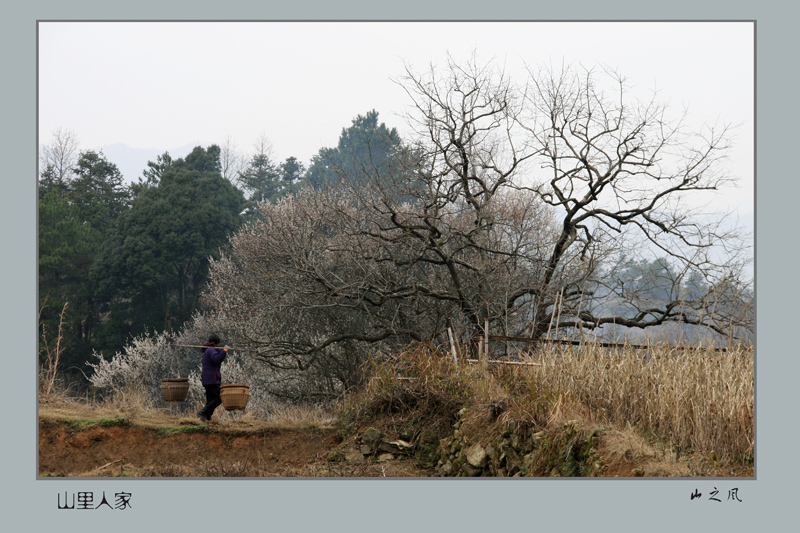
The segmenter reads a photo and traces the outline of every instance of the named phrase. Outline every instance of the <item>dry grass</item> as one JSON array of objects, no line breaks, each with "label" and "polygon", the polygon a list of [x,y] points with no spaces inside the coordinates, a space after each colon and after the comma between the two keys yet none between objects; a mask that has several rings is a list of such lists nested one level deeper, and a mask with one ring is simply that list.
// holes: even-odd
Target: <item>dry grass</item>
[{"label": "dry grass", "polygon": [[[113,396],[99,401],[86,398],[73,398],[65,395],[51,394],[45,399],[40,396],[39,409],[40,417],[64,419],[112,419],[125,418],[139,426],[148,427],[201,424],[196,412],[202,407],[202,403],[188,402],[169,404],[164,407],[159,407],[143,393],[132,391],[119,391]],[[227,411],[220,406],[215,412],[211,423],[218,426],[243,431],[259,431],[265,429],[307,429],[312,428],[329,429],[337,422],[336,417],[330,409],[314,406],[292,406],[276,407],[267,417],[260,417],[247,410]]]},{"label": "dry grass", "polygon": [[[410,427],[427,428],[443,435],[450,433],[459,409],[468,406],[477,426],[488,419],[507,426],[525,424],[542,428],[576,419],[595,424],[613,424],[618,427],[632,426],[669,444],[681,453],[696,452],[713,460],[728,461],[752,459],[754,439],[754,360],[752,347],[742,347],[725,352],[715,352],[703,348],[651,346],[648,351],[628,349],[610,350],[590,345],[578,346],[545,345],[529,357],[537,366],[495,365],[485,374],[478,365],[454,365],[449,354],[441,354],[423,345],[397,355],[390,363],[373,363],[371,378],[363,391],[345,399],[341,409],[295,406],[274,407],[267,417],[258,417],[250,412],[216,410],[215,423],[244,430],[270,427],[283,429],[328,428],[340,424],[333,413],[340,413],[342,426],[355,428],[378,419],[388,420],[398,430]],[[202,405],[155,407],[151,397],[140,391],[117,391],[113,398],[102,402],[48,394],[40,403],[40,414],[78,418],[126,418],[143,425],[197,424],[195,413]]]},{"label": "dry grass", "polygon": [[630,423],[656,434],[667,436],[678,446],[732,459],[752,454],[754,438],[753,416],[754,400],[754,360],[752,348],[741,347],[727,352],[716,352],[701,348],[677,348],[653,346],[646,352],[630,349],[611,351],[593,346],[565,347],[549,345],[534,357],[542,365],[528,367],[526,379],[547,384],[554,389],[570,392],[578,400],[603,415],[605,419],[618,424]]},{"label": "dry grass", "polygon": [[474,401],[474,396],[481,393],[475,369],[464,366],[454,367],[452,360],[440,356],[428,346],[421,346],[397,355],[391,363],[373,362],[370,377],[364,390],[345,398],[342,408],[342,415],[345,421],[357,427],[370,421],[381,418],[391,418],[395,426],[412,425],[424,427],[442,434],[449,432],[458,410]]},{"label": "dry grass", "polygon": [[699,453],[715,460],[736,461],[753,457],[754,364],[752,348],[739,348],[726,352],[716,352],[702,348],[678,348],[653,346],[647,351],[629,349],[609,350],[590,345],[580,346],[545,345],[529,359],[539,365],[494,365],[487,374],[478,366],[454,365],[451,358],[428,347],[419,347],[398,355],[392,363],[375,365],[374,374],[365,391],[346,402],[354,426],[387,416],[397,425],[412,423],[449,431],[457,413],[462,407],[469,407],[476,426],[495,420],[506,426],[522,424],[539,428],[562,425],[573,419],[597,425],[613,424],[619,427],[636,427],[644,434],[656,438],[681,453]]},{"label": "dry grass", "polygon": [[271,425],[277,428],[290,428],[294,429],[318,427],[323,428],[333,426],[338,421],[328,408],[317,406],[290,405],[275,407],[269,414],[266,419]]},{"label": "dry grass", "polygon": [[159,462],[139,468],[129,465],[117,463],[70,475],[70,477],[170,477],[193,478],[209,477],[218,478],[230,477],[235,478],[266,478],[270,477],[291,478],[350,478],[389,477],[393,478],[410,477],[420,477],[420,472],[410,461],[395,461],[379,464],[366,462],[358,464],[340,463],[332,463],[322,460],[308,464],[296,466],[289,466],[278,472],[266,465],[263,460],[251,459],[236,461],[218,459],[205,461],[195,465],[183,465],[164,462]]}]

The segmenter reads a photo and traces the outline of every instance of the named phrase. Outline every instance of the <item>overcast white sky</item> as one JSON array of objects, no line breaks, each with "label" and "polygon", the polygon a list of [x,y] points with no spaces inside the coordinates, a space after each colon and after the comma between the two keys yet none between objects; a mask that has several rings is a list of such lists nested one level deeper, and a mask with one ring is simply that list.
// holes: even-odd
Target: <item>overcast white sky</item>
[{"label": "overcast white sky", "polygon": [[[510,71],[524,75],[523,65],[579,63],[585,66],[606,65],[616,69],[641,90],[657,89],[678,113],[687,107],[693,124],[721,122],[738,125],[728,169],[740,179],[740,188],[727,193],[719,204],[749,215],[753,211],[754,167],[754,29],[752,23],[658,22],[599,23],[473,22],[469,23],[217,22],[202,23],[68,22],[39,22],[39,75],[38,114],[40,143],[48,143],[56,127],[75,131],[83,149],[97,149],[117,144],[172,153],[180,147],[221,143],[229,136],[245,154],[262,133],[270,139],[278,161],[293,155],[306,164],[321,147],[336,145],[340,132],[357,115],[376,108],[381,120],[403,132],[405,124],[400,117],[409,101],[403,89],[391,80],[403,75],[405,62],[420,72],[431,62],[441,64],[448,52],[459,60],[476,51],[480,60],[503,62]],[[134,177],[123,171],[128,181],[137,178],[146,164],[144,160]]]}]

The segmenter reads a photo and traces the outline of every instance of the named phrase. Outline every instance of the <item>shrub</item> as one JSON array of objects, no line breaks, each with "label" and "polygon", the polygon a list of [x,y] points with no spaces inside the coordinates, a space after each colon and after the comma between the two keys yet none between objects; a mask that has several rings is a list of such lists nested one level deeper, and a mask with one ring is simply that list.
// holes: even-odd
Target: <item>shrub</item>
[{"label": "shrub", "polygon": [[[161,380],[167,378],[188,377],[190,386],[187,403],[205,404],[205,393],[200,376],[202,360],[201,349],[192,346],[202,345],[209,331],[216,331],[205,317],[199,316],[179,334],[163,333],[150,336],[141,334],[108,360],[94,352],[95,362],[86,362],[92,370],[89,380],[107,400],[130,407],[146,408],[161,407],[165,405],[160,389]],[[264,418],[276,405],[276,400],[270,391],[270,372],[241,352],[231,351],[221,367],[223,383],[242,383],[250,386],[250,397],[246,410]]]}]

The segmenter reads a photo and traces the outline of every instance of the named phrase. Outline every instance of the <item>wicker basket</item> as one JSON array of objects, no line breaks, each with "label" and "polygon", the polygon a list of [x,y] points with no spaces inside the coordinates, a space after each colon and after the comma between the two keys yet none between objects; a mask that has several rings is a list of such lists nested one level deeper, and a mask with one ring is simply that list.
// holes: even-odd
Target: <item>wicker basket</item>
[{"label": "wicker basket", "polygon": [[245,407],[249,399],[249,386],[241,384],[229,384],[220,386],[220,394],[223,406],[227,411],[236,410],[243,410]]},{"label": "wicker basket", "polygon": [[189,388],[188,378],[174,378],[170,379],[161,379],[161,390],[165,401],[170,402],[184,402],[187,396]]}]

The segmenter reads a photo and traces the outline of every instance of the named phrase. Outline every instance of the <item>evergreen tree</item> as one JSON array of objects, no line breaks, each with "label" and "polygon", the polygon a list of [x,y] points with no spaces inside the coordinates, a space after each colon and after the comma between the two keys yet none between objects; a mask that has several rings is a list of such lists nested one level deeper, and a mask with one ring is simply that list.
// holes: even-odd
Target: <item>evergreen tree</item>
[{"label": "evergreen tree", "polygon": [[245,190],[248,194],[248,199],[252,202],[259,202],[276,198],[280,193],[283,187],[280,168],[271,161],[267,154],[261,153],[253,155],[245,170],[240,173],[239,180]]},{"label": "evergreen tree", "polygon": [[322,148],[313,158],[306,176],[306,182],[316,189],[326,186],[336,185],[339,180],[345,180],[353,184],[367,181],[369,176],[382,176],[391,171],[396,151],[402,147],[402,142],[395,128],[390,129],[383,123],[378,123],[378,111],[372,110],[353,119],[351,127],[343,128],[336,148]]},{"label": "evergreen tree", "polygon": [[305,175],[306,170],[304,165],[296,157],[292,156],[284,161],[280,166],[281,174],[285,189],[295,193],[296,188],[302,181]]},{"label": "evergreen tree", "polygon": [[158,156],[156,162],[148,161],[147,166],[148,168],[143,171],[143,176],[139,179],[138,184],[133,184],[132,188],[135,195],[139,193],[143,188],[157,185],[159,182],[162,175],[172,164],[172,158],[167,151],[165,153]]},{"label": "evergreen tree", "polygon": [[97,347],[109,351],[119,349],[129,336],[155,329],[162,330],[178,328],[198,308],[201,290],[205,282],[210,258],[219,258],[219,247],[225,244],[231,232],[238,227],[244,200],[241,192],[221,176],[219,168],[219,148],[212,146],[207,149],[197,148],[184,159],[176,159],[165,170],[156,184],[141,189],[108,241],[93,272],[93,278],[97,285],[97,292],[110,316]]},{"label": "evergreen tree", "polygon": [[108,161],[101,152],[85,151],[80,156],[73,170],[74,176],[69,185],[69,197],[73,205],[77,207],[83,222],[99,230],[102,236],[106,231],[129,205],[131,194],[130,189],[124,184],[123,177],[116,165]]},{"label": "evergreen tree", "polygon": [[69,369],[79,367],[89,357],[98,321],[97,304],[92,291],[90,271],[103,242],[129,204],[130,194],[116,165],[110,162],[99,152],[83,151],[71,167],[68,178],[48,181],[49,173],[55,169],[47,167],[40,184],[39,221],[39,286],[40,308],[44,308],[40,319],[42,327],[53,336],[58,329],[59,314],[65,303],[69,304],[63,342],[62,367]]},{"label": "evergreen tree", "polygon": [[67,324],[61,346],[64,350],[61,367],[65,369],[82,364],[90,352],[90,341],[94,319],[93,304],[88,280],[90,268],[99,239],[98,230],[83,223],[78,207],[55,191],[50,191],[39,201],[39,306],[43,309],[40,318],[40,335],[45,331],[51,340],[58,330],[60,310],[68,303]]},{"label": "evergreen tree", "polygon": [[256,203],[266,201],[275,202],[284,197],[297,191],[305,173],[305,166],[295,157],[289,157],[283,163],[277,164],[272,161],[270,157],[264,150],[260,151],[253,155],[244,171],[240,172],[238,180],[247,195],[247,202],[245,212],[246,218],[257,216]]}]

